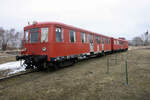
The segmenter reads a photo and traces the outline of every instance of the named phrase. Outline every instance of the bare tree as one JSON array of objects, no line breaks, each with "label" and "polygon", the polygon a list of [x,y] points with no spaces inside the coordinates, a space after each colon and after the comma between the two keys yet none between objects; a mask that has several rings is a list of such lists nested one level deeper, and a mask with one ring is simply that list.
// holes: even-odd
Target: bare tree
[{"label": "bare tree", "polygon": [[19,48],[23,48],[23,34],[24,36],[23,32],[19,32],[18,37],[18,42],[20,42],[16,44],[19,44]]},{"label": "bare tree", "polygon": [[141,37],[143,41],[143,45],[146,45],[144,46],[148,45],[149,41],[148,42],[150,35],[149,37],[149,32],[148,31],[146,32],[145,33],[141,35]]},{"label": "bare tree", "polygon": [[2,48],[3,40],[4,35],[5,31],[1,26],[0,29],[0,48]]},{"label": "bare tree", "polygon": [[2,50],[6,50],[7,46],[8,38],[7,37],[8,31],[4,30],[1,26],[0,30],[0,34],[1,42],[1,46]]},{"label": "bare tree", "polygon": [[0,47],[2,50],[6,50],[8,48],[6,47],[13,48],[20,48],[21,44],[22,46],[23,32],[16,32],[15,29],[6,30],[1,27],[0,28]]},{"label": "bare tree", "polygon": [[3,32],[2,41],[2,50],[6,51],[5,50],[7,49],[8,43],[10,37],[9,32],[8,30],[5,30],[4,34]]},{"label": "bare tree", "polygon": [[138,37],[134,37],[132,41],[133,45],[138,46],[143,45],[143,41],[141,37],[137,36]]}]

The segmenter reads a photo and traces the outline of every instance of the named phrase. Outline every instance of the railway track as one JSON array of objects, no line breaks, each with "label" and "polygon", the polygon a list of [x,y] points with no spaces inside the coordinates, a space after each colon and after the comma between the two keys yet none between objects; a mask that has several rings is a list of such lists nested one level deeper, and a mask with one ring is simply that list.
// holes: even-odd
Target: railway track
[{"label": "railway track", "polygon": [[16,74],[9,75],[5,77],[1,77],[0,80],[0,82],[3,81],[13,78],[15,78],[19,76],[25,75],[31,73],[38,71],[36,70],[26,70],[28,71],[24,71],[20,73]]}]

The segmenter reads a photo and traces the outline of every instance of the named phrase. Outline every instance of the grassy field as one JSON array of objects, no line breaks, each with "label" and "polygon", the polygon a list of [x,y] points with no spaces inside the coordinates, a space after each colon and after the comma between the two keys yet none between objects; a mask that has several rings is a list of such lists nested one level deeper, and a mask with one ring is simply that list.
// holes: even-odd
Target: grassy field
[{"label": "grassy field", "polygon": [[[105,56],[106,57],[95,58],[83,61],[78,63],[73,66],[62,69],[55,71],[39,72],[31,73],[27,75],[21,76],[14,79],[10,79],[6,81],[1,81],[0,84],[0,100],[150,100],[150,49],[139,49],[141,50],[137,50],[121,53]],[[129,60],[128,61],[128,66],[129,84],[125,86],[125,78],[126,80],[125,73],[125,59]],[[106,74],[107,70],[107,60],[109,57],[109,63],[110,67],[109,70],[109,74]]]}]

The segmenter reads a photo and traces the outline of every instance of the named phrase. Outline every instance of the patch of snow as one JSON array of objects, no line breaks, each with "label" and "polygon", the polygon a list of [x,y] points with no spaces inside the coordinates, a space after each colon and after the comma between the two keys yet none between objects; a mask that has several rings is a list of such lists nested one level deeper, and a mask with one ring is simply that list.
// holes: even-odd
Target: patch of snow
[{"label": "patch of snow", "polygon": [[[20,61],[13,61],[15,62],[10,62],[2,64],[0,64],[0,70],[5,70],[10,69],[11,71],[7,74],[13,74],[21,71],[25,71],[25,66],[21,66],[20,63]],[[22,63],[23,63],[23,62],[22,61]]]},{"label": "patch of snow", "polygon": [[8,73],[9,75],[12,74],[17,73],[21,71],[25,71],[25,67],[23,66],[19,68],[11,69],[13,70]]}]

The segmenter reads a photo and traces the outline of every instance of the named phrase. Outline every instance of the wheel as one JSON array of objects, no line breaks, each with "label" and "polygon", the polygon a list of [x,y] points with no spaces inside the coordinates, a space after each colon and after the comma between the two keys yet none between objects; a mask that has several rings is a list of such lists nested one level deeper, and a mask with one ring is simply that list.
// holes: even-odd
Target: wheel
[{"label": "wheel", "polygon": [[34,68],[32,64],[33,63],[27,62],[29,61],[25,61],[23,64],[24,67],[25,65],[25,69],[34,69]]}]

